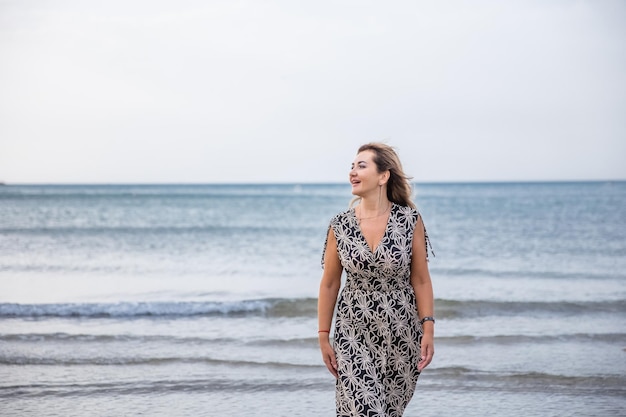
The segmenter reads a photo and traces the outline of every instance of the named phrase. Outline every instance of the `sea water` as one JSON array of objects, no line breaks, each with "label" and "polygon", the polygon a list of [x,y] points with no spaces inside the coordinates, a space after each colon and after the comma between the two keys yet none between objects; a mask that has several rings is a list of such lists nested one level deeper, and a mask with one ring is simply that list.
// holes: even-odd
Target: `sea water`
[{"label": "sea water", "polygon": [[[351,196],[348,184],[285,184],[277,185],[37,185],[0,187],[0,416],[334,416],[334,379],[322,364],[317,342],[316,298],[322,271],[320,264],[328,223],[333,215],[348,208]],[[424,371],[405,416],[626,416],[626,182],[620,182],[567,183],[416,184],[416,199],[435,250],[430,265],[436,300],[436,353],[433,363]]]}]

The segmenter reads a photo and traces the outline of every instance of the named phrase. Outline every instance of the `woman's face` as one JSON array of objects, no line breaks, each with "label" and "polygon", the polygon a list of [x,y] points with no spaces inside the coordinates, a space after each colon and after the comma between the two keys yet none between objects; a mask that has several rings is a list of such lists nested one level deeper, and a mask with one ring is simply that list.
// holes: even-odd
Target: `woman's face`
[{"label": "woman's face", "polygon": [[367,150],[359,153],[355,158],[349,173],[349,179],[352,186],[352,194],[362,197],[371,192],[375,192],[378,193],[378,189],[385,177],[385,173],[379,173],[376,165],[373,160],[375,154],[373,151]]}]

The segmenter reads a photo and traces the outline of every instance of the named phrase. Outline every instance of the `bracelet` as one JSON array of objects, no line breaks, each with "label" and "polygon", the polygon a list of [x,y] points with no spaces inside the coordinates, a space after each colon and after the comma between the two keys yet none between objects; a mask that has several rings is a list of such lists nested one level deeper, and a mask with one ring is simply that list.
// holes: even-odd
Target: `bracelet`
[{"label": "bracelet", "polygon": [[318,333],[330,333],[330,330],[319,330]]},{"label": "bracelet", "polygon": [[435,322],[435,318],[431,316],[426,316],[428,317],[424,317],[420,322],[420,324],[424,325],[424,322],[428,321],[432,321],[434,325]]}]

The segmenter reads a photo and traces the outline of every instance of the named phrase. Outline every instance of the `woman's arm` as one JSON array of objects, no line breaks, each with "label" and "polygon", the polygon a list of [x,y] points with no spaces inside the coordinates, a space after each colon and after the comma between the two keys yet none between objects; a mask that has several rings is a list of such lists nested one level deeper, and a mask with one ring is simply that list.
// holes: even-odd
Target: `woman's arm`
[{"label": "woman's arm", "polygon": [[[426,247],[425,230],[421,216],[419,216],[415,228],[412,246],[411,277],[411,283],[415,291],[417,304],[418,314],[421,319],[434,316],[434,301],[432,284],[428,267]],[[423,334],[421,342],[421,357],[417,367],[420,372],[431,363],[434,353],[434,321],[427,321],[423,323]]]},{"label": "woman's arm", "polygon": [[[330,331],[336,302],[341,283],[342,266],[337,251],[337,242],[332,228],[329,228],[324,256],[324,270],[320,285],[318,301],[318,330],[325,330]],[[330,372],[337,378],[337,365],[334,351],[330,343],[330,337],[329,332],[318,332],[320,348],[322,353],[323,360]]]}]

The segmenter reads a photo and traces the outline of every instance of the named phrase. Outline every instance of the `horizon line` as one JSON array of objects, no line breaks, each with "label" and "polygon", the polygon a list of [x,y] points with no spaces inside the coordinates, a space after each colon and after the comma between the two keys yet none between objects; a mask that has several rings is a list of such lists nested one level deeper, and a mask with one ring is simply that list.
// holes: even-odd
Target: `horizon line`
[{"label": "horizon line", "polygon": [[[186,186],[200,185],[235,186],[276,185],[349,185],[349,183],[342,181],[274,181],[252,182],[243,181],[221,182],[47,182],[6,182],[0,181],[0,186]],[[622,179],[576,179],[516,180],[447,180],[425,181],[410,181],[414,185],[442,185],[485,184],[537,184],[580,183],[599,183],[626,182],[626,178]]]}]

